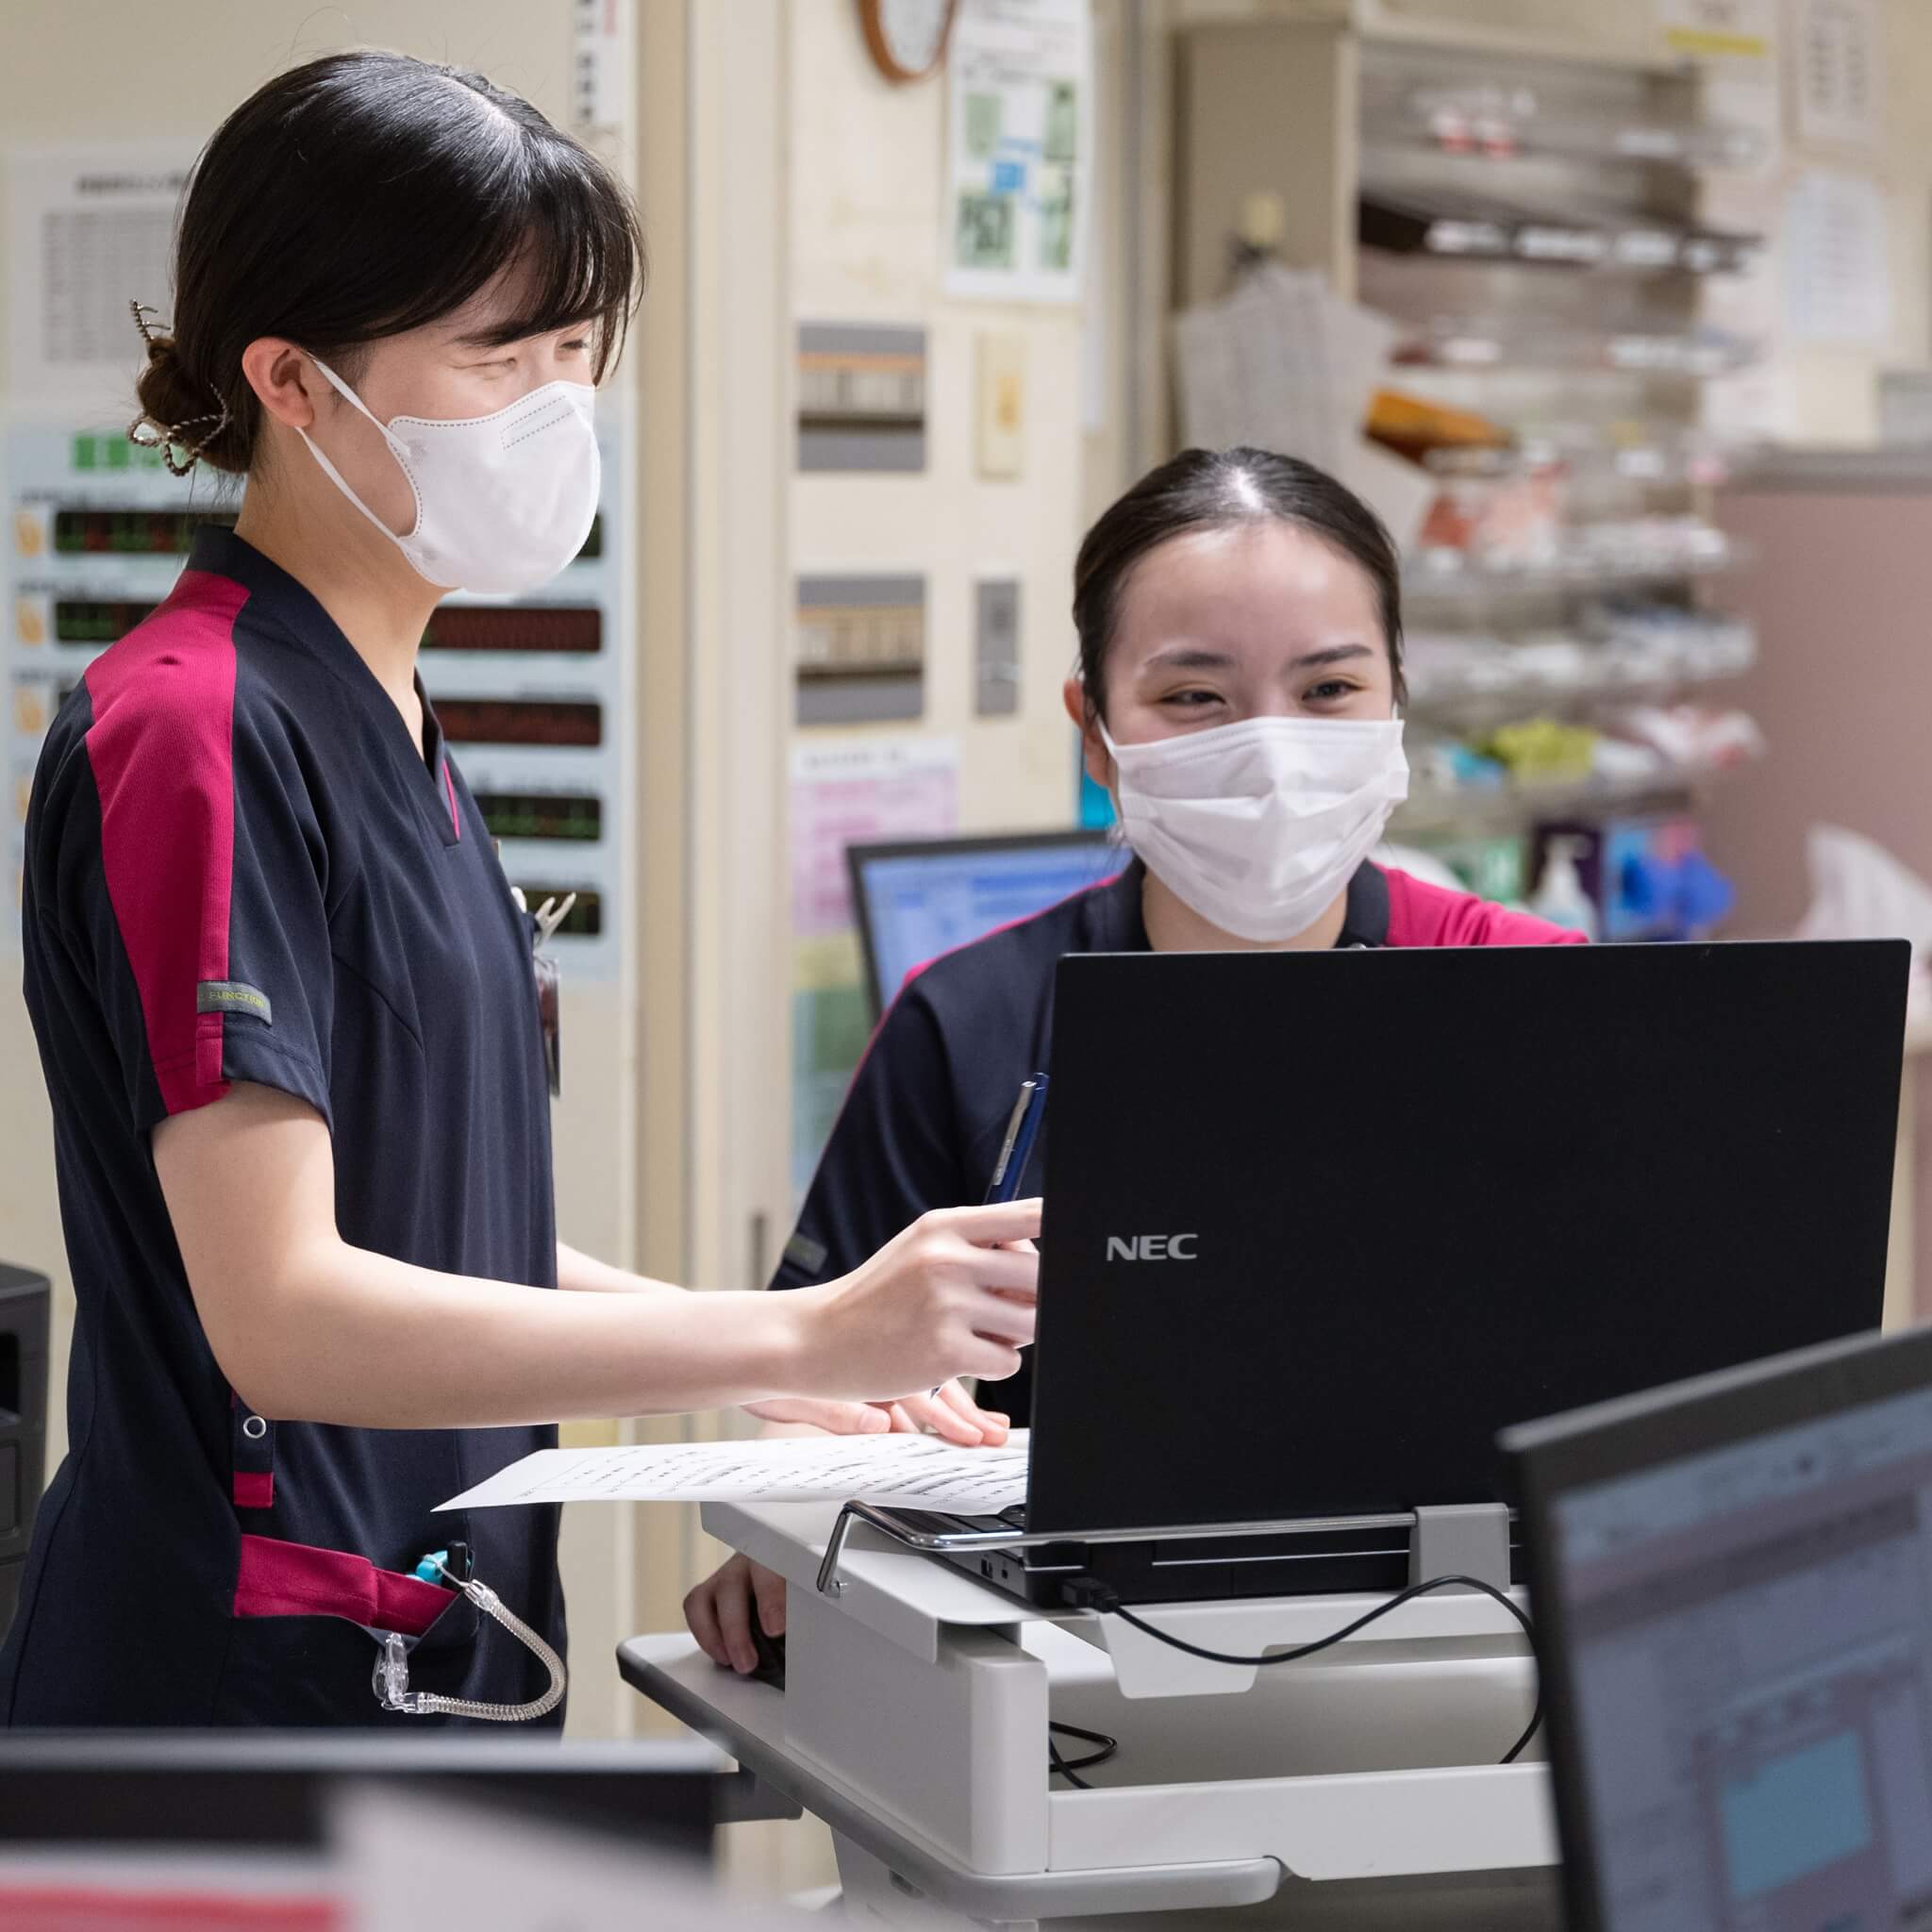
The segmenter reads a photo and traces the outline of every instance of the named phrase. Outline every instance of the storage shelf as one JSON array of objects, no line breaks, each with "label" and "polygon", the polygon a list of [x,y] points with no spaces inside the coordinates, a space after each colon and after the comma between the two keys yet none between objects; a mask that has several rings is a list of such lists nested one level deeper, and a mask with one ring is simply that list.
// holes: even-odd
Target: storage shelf
[{"label": "storage shelf", "polygon": [[1465,479],[1502,480],[1557,467],[1573,476],[1585,479],[1603,477],[1657,486],[1679,485],[1718,486],[1758,458],[1756,447],[1723,443],[1695,433],[1653,432],[1645,440],[1620,441],[1586,430],[1582,425],[1554,425],[1546,430],[1518,430],[1518,441],[1510,447],[1442,446],[1425,453],[1423,466],[1448,483]]},{"label": "storage shelf", "polygon": [[1516,568],[1474,564],[1452,570],[1437,569],[1422,559],[1405,559],[1403,591],[1406,611],[1452,612],[1495,602],[1611,591],[1706,578],[1736,569],[1748,558],[1741,545],[1728,544],[1721,553],[1615,563],[1576,561]]},{"label": "storage shelf", "polygon": [[1391,366],[1435,369],[1474,375],[1540,374],[1667,377],[1697,382],[1749,368],[1758,358],[1757,345],[1729,332],[1709,328],[1679,332],[1640,329],[1569,330],[1564,328],[1500,330],[1477,318],[1441,317],[1416,325]]},{"label": "storage shelf", "polygon": [[1357,201],[1357,234],[1361,245],[1405,258],[1419,257],[1446,261],[1530,266],[1590,275],[1611,274],[1736,274],[1748,268],[1764,244],[1761,236],[1681,223],[1627,208],[1544,208],[1444,188],[1425,190],[1364,182]]},{"label": "storage shelf", "polygon": [[1564,686],[1530,681],[1502,687],[1411,691],[1405,715],[1418,721],[1464,727],[1491,727],[1531,716],[1545,715],[1560,718],[1601,710],[1607,705],[1664,704],[1688,691],[1702,691],[1743,676],[1743,668],[1681,674],[1669,677],[1622,681],[1612,678],[1588,684]]},{"label": "storage shelf", "polygon": [[1701,791],[1739,767],[1701,764],[1673,767],[1639,777],[1589,779],[1507,787],[1493,791],[1417,786],[1391,822],[1391,837],[1420,833],[1521,829],[1534,824],[1679,799]]},{"label": "storage shelf", "polygon": [[[1579,68],[1597,68],[1618,73],[1675,77],[1684,71],[1685,62],[1654,46],[1649,33],[1627,30],[1624,40],[1581,39],[1575,31],[1547,35],[1529,30],[1459,20],[1435,12],[1410,13],[1390,0],[1355,0],[1352,7],[1338,7],[1335,0],[1293,0],[1289,17],[1334,18],[1339,12],[1348,16],[1364,41],[1425,51],[1432,49],[1519,60],[1545,60]],[[1601,15],[1607,21],[1620,18],[1617,9],[1605,8]]]},{"label": "storage shelf", "polygon": [[1499,164],[1527,157],[1591,162],[1663,164],[1690,170],[1743,168],[1758,163],[1767,146],[1757,129],[1732,124],[1574,116],[1543,107],[1533,86],[1444,87],[1417,90],[1395,112],[1375,115],[1363,125],[1364,144],[1407,148]]}]

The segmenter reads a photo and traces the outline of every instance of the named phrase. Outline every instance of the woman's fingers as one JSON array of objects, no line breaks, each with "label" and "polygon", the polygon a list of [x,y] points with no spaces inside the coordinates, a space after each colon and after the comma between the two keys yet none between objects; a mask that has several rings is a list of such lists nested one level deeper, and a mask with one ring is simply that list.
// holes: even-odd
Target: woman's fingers
[{"label": "woman's fingers", "polygon": [[781,1397],[744,1405],[746,1412],[768,1423],[812,1425],[833,1435],[858,1435],[887,1433],[891,1427],[891,1418],[875,1404],[808,1397]]},{"label": "woman's fingers", "polygon": [[963,1446],[979,1446],[984,1440],[984,1431],[972,1421],[970,1414],[945,1399],[946,1390],[958,1387],[955,1384],[942,1385],[941,1390],[930,1394],[908,1396],[894,1406],[907,1414],[912,1426],[921,1431],[929,1430],[945,1441]]},{"label": "woman's fingers", "polygon": [[782,1636],[786,1628],[786,1583],[783,1575],[752,1562],[749,1566],[750,1578],[760,1624],[766,1635],[774,1638]]},{"label": "woman's fingers", "polygon": [[756,1664],[756,1653],[751,1644],[745,1608],[753,1591],[749,1560],[741,1555],[734,1557],[689,1592],[682,1605],[687,1623],[701,1650],[716,1664],[748,1670]]},{"label": "woman's fingers", "polygon": [[1001,1446],[1010,1433],[1010,1419],[1004,1414],[982,1407],[959,1381],[954,1380],[942,1386],[936,1398],[979,1432],[982,1442],[987,1446]]},{"label": "woman's fingers", "polygon": [[747,1563],[719,1576],[715,1606],[720,1634],[731,1666],[741,1674],[747,1674],[757,1667],[758,1654],[750,1632],[754,1595]]}]

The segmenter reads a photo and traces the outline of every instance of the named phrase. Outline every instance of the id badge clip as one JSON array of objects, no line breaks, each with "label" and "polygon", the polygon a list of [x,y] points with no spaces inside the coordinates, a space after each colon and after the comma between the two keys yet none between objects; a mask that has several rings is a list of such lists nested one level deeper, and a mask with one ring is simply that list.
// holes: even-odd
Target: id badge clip
[{"label": "id badge clip", "polygon": [[[548,897],[532,916],[532,954],[540,1019],[550,1093],[554,1099],[561,1095],[559,968],[555,957],[547,948],[550,941],[575,905],[577,896],[574,891],[559,899]],[[519,909],[528,913],[521,889],[511,888]]]}]

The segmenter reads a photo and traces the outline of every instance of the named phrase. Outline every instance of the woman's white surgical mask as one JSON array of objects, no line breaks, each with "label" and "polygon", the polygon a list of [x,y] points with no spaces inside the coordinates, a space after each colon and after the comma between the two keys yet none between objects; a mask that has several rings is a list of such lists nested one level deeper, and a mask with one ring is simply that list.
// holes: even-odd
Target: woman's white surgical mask
[{"label": "woman's white surgical mask", "polygon": [[1381,838],[1391,813],[1408,795],[1401,721],[1263,717],[1142,743],[1118,745],[1102,724],[1101,736],[1115,762],[1117,801],[1125,838],[1148,867],[1195,912],[1225,932],[1255,942],[1281,942],[1307,931],[1335,901]]},{"label": "woman's white surgical mask", "polygon": [[411,567],[431,585],[486,594],[519,594],[545,582],[577,556],[589,535],[600,497],[601,467],[593,423],[594,388],[558,380],[532,391],[504,409],[477,418],[444,420],[399,415],[384,425],[332,369],[309,357],[328,383],[378,428],[410,483],[418,511],[412,530],[399,538],[361,499],[306,431],[301,434],[325,475],[357,508],[400,549]]}]

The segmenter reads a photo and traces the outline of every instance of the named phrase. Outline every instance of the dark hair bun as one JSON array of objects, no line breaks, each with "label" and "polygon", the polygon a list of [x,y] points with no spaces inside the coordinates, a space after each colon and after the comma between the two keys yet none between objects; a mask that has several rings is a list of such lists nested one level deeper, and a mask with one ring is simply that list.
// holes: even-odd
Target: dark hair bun
[{"label": "dark hair bun", "polygon": [[142,412],[142,442],[166,437],[176,463],[186,470],[195,458],[220,470],[242,475],[248,467],[248,450],[223,401],[210,385],[197,380],[186,367],[171,336],[156,332],[147,338],[147,359],[137,379],[137,394]]}]

